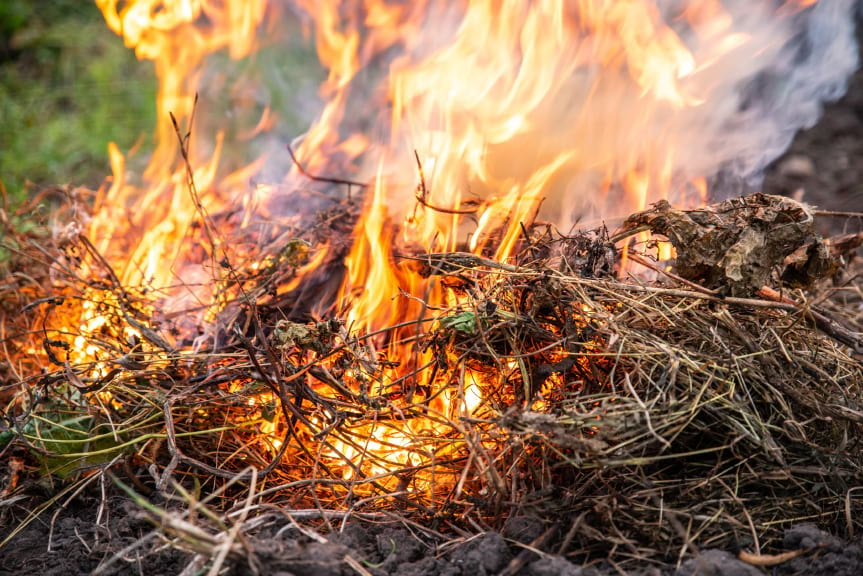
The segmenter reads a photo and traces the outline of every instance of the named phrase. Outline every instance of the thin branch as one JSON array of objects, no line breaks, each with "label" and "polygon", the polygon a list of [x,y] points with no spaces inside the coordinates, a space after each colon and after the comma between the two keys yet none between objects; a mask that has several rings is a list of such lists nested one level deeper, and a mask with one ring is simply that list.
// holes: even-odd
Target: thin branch
[{"label": "thin branch", "polygon": [[348,186],[348,199],[351,200],[351,187],[356,186],[361,189],[366,188],[368,184],[347,179],[339,178],[318,176],[311,174],[304,168],[295,154],[290,144],[286,144],[286,148],[295,166],[300,174],[313,181],[320,182],[329,183]]},{"label": "thin branch", "polygon": [[478,208],[468,209],[457,209],[445,208],[432,205],[427,200],[429,193],[426,183],[424,174],[424,170],[417,151],[415,149],[414,154],[417,162],[420,179],[420,183],[417,189],[415,197],[418,202],[425,207],[437,212],[455,215],[468,215],[478,213]]}]

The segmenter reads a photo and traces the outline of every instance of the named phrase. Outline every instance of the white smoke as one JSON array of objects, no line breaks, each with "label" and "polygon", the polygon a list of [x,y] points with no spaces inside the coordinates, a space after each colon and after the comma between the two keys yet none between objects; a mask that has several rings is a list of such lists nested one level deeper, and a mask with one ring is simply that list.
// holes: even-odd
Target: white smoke
[{"label": "white smoke", "polygon": [[[736,104],[726,119],[720,119],[716,133],[705,153],[716,154],[717,162],[713,162],[712,174],[724,167],[734,173],[751,181],[760,179],[764,168],[787,149],[797,131],[812,127],[820,116],[823,103],[839,99],[846,91],[848,78],[857,69],[859,53],[855,37],[855,18],[856,0],[822,0],[810,11],[790,20],[781,37],[785,42],[773,57],[732,90],[729,95]],[[744,14],[752,7],[749,1],[736,2],[735,13]],[[769,22],[756,22],[756,26],[769,27]]]},{"label": "white smoke", "polygon": [[[806,9],[793,0],[724,0],[721,5],[731,24],[713,37],[693,28],[680,14],[703,4],[700,0],[654,0],[654,6],[702,67],[678,81],[681,89],[703,103],[681,109],[667,105],[631,81],[623,82],[626,71],[567,62],[565,58],[598,39],[582,30],[560,40],[559,59],[545,63],[565,78],[531,109],[522,110],[528,127],[504,143],[491,139],[476,153],[483,158],[482,178],[472,176],[466,167],[463,182],[429,180],[440,189],[462,185],[475,198],[497,194],[497,183],[524,182],[568,148],[573,159],[560,169],[545,194],[544,215],[567,228],[572,219],[622,217],[635,208],[614,192],[602,198],[597,193],[603,183],[621,181],[633,168],[642,170],[648,181],[645,200],[650,203],[669,193],[671,201],[683,202],[691,178],[722,176],[724,180],[758,184],[764,168],[787,148],[797,131],[814,125],[825,103],[840,97],[859,62],[855,34],[856,0],[821,0]],[[391,206],[404,210],[414,203],[411,183],[416,174],[411,151],[436,157],[433,140],[455,138],[452,126],[426,121],[431,115],[406,116],[400,135],[390,136],[387,115],[381,113],[389,86],[386,71],[397,69],[399,61],[420,64],[437,59],[458,34],[458,17],[468,8],[431,1],[423,23],[409,38],[388,50],[384,58],[370,59],[368,69],[356,77],[356,96],[340,131],[344,136],[360,126],[380,143],[389,164],[405,194],[391,199]],[[473,71],[457,78],[437,77],[435,64],[428,66],[428,89],[414,97],[415,110],[457,109],[448,116],[469,118],[471,131],[493,133],[513,112],[493,103],[508,99],[522,70],[489,72],[487,63],[495,61],[493,50],[513,50],[515,66],[527,66],[518,60],[524,46],[502,47],[477,45]],[[588,5],[609,11],[629,2],[609,2],[567,3],[569,17]],[[716,37],[747,39],[737,47],[717,52]],[[353,174],[329,174],[361,180],[373,177],[372,169]],[[366,165],[377,169],[379,157],[372,153]],[[344,169],[345,164],[333,164],[333,172]],[[467,54],[465,63],[470,71],[472,54]],[[453,94],[468,95],[454,103]],[[369,88],[370,77],[380,84]],[[349,2],[351,12],[362,9]],[[525,2],[526,9],[540,2]],[[713,190],[723,196],[729,190]]]}]

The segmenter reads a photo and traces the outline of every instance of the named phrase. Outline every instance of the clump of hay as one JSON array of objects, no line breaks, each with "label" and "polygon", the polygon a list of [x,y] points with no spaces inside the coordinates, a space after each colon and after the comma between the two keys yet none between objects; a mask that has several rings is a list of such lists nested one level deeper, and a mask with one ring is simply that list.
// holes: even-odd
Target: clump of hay
[{"label": "clump of hay", "polygon": [[[528,516],[549,526],[558,550],[577,556],[672,560],[699,547],[731,545],[769,549],[787,525],[804,520],[851,533],[859,527],[859,504],[850,491],[861,480],[863,368],[853,349],[859,323],[860,285],[810,280],[808,292],[778,294],[781,285],[722,288],[715,269],[709,288],[669,271],[629,247],[630,256],[654,269],[654,279],[615,277],[621,254],[604,230],[566,238],[538,228],[530,234],[514,262],[502,263],[466,253],[415,255],[406,262],[456,296],[454,307],[430,311],[375,334],[350,334],[338,317],[309,321],[296,315],[297,292],[276,297],[274,289],[313,256],[313,240],[253,274],[235,273],[233,298],[219,319],[218,345],[180,352],[163,341],[147,315],[154,311],[141,290],[119,285],[108,269],[95,280],[71,275],[70,250],[96,268],[107,266],[83,237],[59,246],[44,237],[21,243],[8,266],[3,309],[8,367],[4,374],[3,453],[24,455],[45,473],[84,479],[101,470],[113,470],[140,494],[166,493],[185,483],[215,494],[224,509],[254,493],[254,504],[318,511],[313,522],[383,512],[413,521],[476,530],[500,528],[507,517]],[[109,326],[91,338],[104,370],[69,362],[75,327],[60,329],[50,320],[89,299],[110,318]],[[387,358],[367,344],[373,340],[395,342],[413,351],[411,358]],[[123,337],[125,326],[137,329],[135,341]],[[796,248],[775,251],[785,260]],[[781,275],[759,274],[759,283]],[[805,248],[821,259],[825,250]]]}]

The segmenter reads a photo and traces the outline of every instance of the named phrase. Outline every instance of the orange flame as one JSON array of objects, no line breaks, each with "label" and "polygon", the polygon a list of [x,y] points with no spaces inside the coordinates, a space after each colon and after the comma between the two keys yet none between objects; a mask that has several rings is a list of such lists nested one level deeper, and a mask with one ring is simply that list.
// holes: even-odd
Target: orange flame
[{"label": "orange flame", "polygon": [[[295,0],[311,20],[318,57],[329,73],[320,91],[326,106],[299,146],[298,155],[308,172],[346,167],[329,159],[348,157],[353,179],[371,180],[337,304],[352,331],[364,334],[401,323],[422,322],[465,305],[433,279],[421,278],[401,256],[448,251],[470,251],[504,261],[512,256],[525,225],[542,218],[568,227],[575,218],[617,219],[663,197],[680,204],[705,202],[707,185],[706,160],[694,156],[688,146],[711,128],[703,110],[716,99],[722,76],[747,77],[756,61],[777,50],[776,37],[738,26],[719,0],[685,3],[675,12],[650,0],[472,0],[390,3],[383,0]],[[108,24],[140,58],[154,61],[159,80],[157,144],[140,184],[132,184],[119,150],[110,148],[114,182],[100,197],[88,233],[127,285],[148,287],[180,310],[193,304],[212,312],[225,240],[204,234],[207,214],[225,207],[261,164],[257,162],[226,177],[218,171],[224,134],[198,139],[194,130],[188,150],[167,116],[172,113],[182,132],[192,121],[203,65],[209,54],[226,51],[233,60],[246,57],[256,50],[259,28],[277,13],[263,0],[96,0]],[[401,425],[367,425],[365,446],[335,443],[332,449],[352,461],[377,453],[363,471],[372,475],[385,472],[384,462],[412,463],[416,453],[406,449],[416,438],[432,438],[442,430],[431,421],[409,420]],[[412,340],[415,328],[406,328],[369,342],[371,362],[381,352],[402,363],[380,384],[385,388],[430,359]],[[466,371],[453,393],[435,395],[427,410],[458,419],[481,408],[483,387],[491,377]],[[380,131],[357,130],[356,92],[362,94]],[[241,192],[248,216],[272,190],[267,187]],[[279,118],[270,110],[245,132],[251,136],[273,127]],[[80,320],[85,335],[104,322],[91,316]],[[805,9],[813,0],[796,0],[775,13]],[[771,14],[771,2],[752,2],[753,13]],[[323,249],[300,274],[312,274],[323,259]],[[283,185],[290,188],[301,176],[296,170]],[[380,76],[385,79],[369,88],[362,84]],[[169,291],[177,283],[185,287],[181,293]],[[80,361],[89,354],[83,341]]]},{"label": "orange flame", "polygon": [[[686,140],[699,137],[688,124],[703,121],[699,109],[710,101],[717,84],[714,68],[725,75],[731,62],[744,53],[761,53],[775,49],[775,37],[736,31],[733,20],[718,0],[687,4],[676,15],[648,0],[566,2],[562,0],[539,1],[483,0],[391,6],[381,1],[349,2],[299,2],[313,19],[320,59],[331,72],[322,91],[328,105],[301,146],[300,156],[315,164],[338,149],[351,87],[361,71],[384,58],[389,74],[374,99],[390,107],[389,138],[352,155],[367,165],[386,166],[387,172],[378,171],[364,218],[356,230],[357,243],[349,261],[350,276],[342,293],[363,329],[380,328],[394,321],[395,306],[384,304],[406,289],[386,256],[395,246],[416,247],[433,253],[465,246],[503,260],[509,257],[521,232],[520,225],[539,217],[567,226],[576,217],[613,219],[641,209],[663,197],[684,204],[704,202],[705,196],[692,194],[691,181],[705,182],[696,160],[688,174]],[[416,170],[410,152],[417,151],[429,189],[415,195]],[[362,286],[366,299],[353,297]],[[770,10],[766,2],[752,10]],[[602,183],[612,183],[601,196]],[[386,60],[389,50],[399,54]]]},{"label": "orange flame", "polygon": [[[122,36],[127,46],[134,49],[139,59],[153,60],[158,80],[156,147],[143,174],[143,185],[136,186],[127,181],[121,155],[115,146],[110,149],[115,182],[98,198],[88,232],[98,249],[115,268],[124,285],[145,286],[157,291],[182,283],[192,287],[213,282],[212,274],[192,273],[192,278],[184,277],[184,268],[198,239],[190,236],[191,227],[202,220],[204,214],[218,209],[227,195],[216,180],[222,147],[222,135],[198,139],[194,133],[186,143],[189,164],[199,197],[195,198],[188,190],[189,177],[180,155],[180,139],[168,117],[172,115],[181,130],[192,123],[203,63],[208,55],[225,49],[233,60],[244,58],[256,49],[256,30],[263,20],[267,6],[263,0],[244,2],[213,2],[205,0],[143,0],[132,2],[113,0],[96,0],[111,30]],[[200,304],[209,305],[208,288],[193,289],[190,298]],[[273,121],[265,116],[261,123]]]}]

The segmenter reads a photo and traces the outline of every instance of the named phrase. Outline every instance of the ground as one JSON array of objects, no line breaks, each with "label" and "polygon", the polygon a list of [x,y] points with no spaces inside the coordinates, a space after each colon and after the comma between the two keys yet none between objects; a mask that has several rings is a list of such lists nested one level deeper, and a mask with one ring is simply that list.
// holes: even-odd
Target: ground
[{"label": "ground", "polygon": [[[342,532],[329,536],[324,543],[299,532],[288,521],[260,532],[246,541],[249,549],[253,550],[258,573],[275,575],[342,576],[361,574],[405,576],[488,576],[500,574],[523,574],[527,576],[603,576],[623,573],[646,576],[757,576],[765,572],[739,561],[731,551],[707,550],[700,557],[684,560],[677,571],[670,567],[662,570],[648,564],[609,565],[602,562],[580,567],[555,554],[535,554],[527,548],[543,528],[517,519],[507,524],[502,532],[449,540],[446,544],[398,522],[349,522]],[[154,528],[136,505],[123,497],[111,497],[104,501],[96,494],[85,494],[53,513],[49,512],[26,528],[0,555],[0,575],[21,575],[64,576],[90,573],[101,566],[104,574],[180,574],[193,556],[166,546],[156,552],[144,553],[144,549],[130,550],[108,565],[109,560]],[[863,573],[863,541],[859,537],[851,542],[843,541],[804,523],[786,531],[784,546],[792,550],[804,548],[810,552],[768,570],[776,576],[856,576]],[[254,574],[247,560],[226,561],[227,575],[243,576]]]}]

